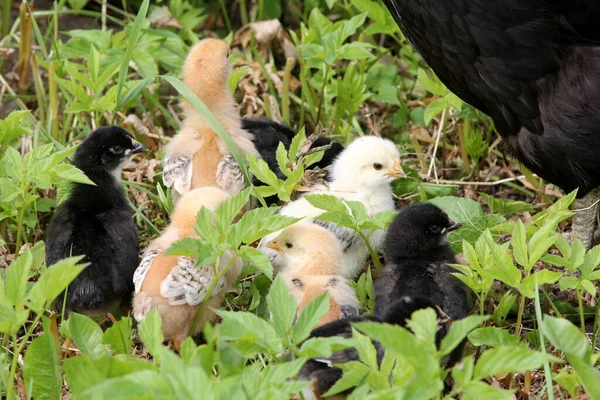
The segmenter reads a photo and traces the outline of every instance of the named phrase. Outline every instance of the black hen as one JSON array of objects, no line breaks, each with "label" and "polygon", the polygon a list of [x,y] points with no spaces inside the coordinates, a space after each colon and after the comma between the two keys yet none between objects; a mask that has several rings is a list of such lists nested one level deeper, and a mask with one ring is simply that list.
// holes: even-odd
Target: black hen
[{"label": "black hen", "polygon": [[[536,174],[568,191],[579,188],[578,197],[587,197],[576,204],[577,209],[592,205],[600,194],[600,164],[597,159],[600,154],[600,30],[597,26],[600,15],[600,2],[596,0],[452,0],[441,2],[437,0],[383,0],[409,41],[446,86],[465,101],[491,116],[498,130],[517,159]],[[596,206],[576,217],[573,230],[588,248],[591,244]]]},{"label": "black hen", "polygon": [[[385,252],[388,262],[384,268],[381,275],[375,282],[376,303],[375,308],[375,317],[360,317],[337,321],[319,327],[311,333],[311,337],[351,336],[351,323],[366,320],[378,321],[396,325],[404,326],[414,311],[425,308],[433,308],[441,320],[457,320],[467,316],[469,309],[469,289],[458,279],[451,275],[452,269],[447,264],[455,262],[454,254],[445,239],[446,234],[461,226],[450,220],[442,210],[432,204],[419,204],[405,207],[394,220],[388,229],[385,245]],[[330,364],[341,363],[359,359],[355,349],[351,348],[335,352],[329,360],[312,359],[301,368],[299,379],[314,381],[313,389],[319,393],[325,393],[342,375],[342,370]],[[461,357],[463,345],[456,348],[443,363],[448,366],[452,365]],[[437,331],[436,344],[438,345],[447,333],[449,321],[445,321],[442,327]],[[373,342],[377,351],[378,363],[382,360],[383,350],[377,342]]]},{"label": "black hen", "polygon": [[[279,143],[282,143],[287,151],[296,133],[287,126],[268,119],[263,117],[252,118],[242,119],[242,128],[247,131],[253,134],[253,142],[262,159],[266,162],[271,170],[276,174],[279,179],[285,180],[286,178],[280,169],[276,157],[276,151]],[[345,149],[341,144],[326,137],[320,137],[312,144],[311,148],[314,148],[332,144],[330,148],[324,152],[323,158],[318,162],[312,165],[310,168],[317,167],[322,169],[332,164],[337,155]],[[269,203],[274,203],[276,199],[275,195],[267,199]],[[254,185],[261,185],[261,182],[254,178]]]},{"label": "black hen", "polygon": [[[95,129],[76,151],[73,164],[84,172],[96,185],[75,184],[68,199],[58,207],[56,214],[46,233],[46,262],[49,266],[66,257],[85,254],[84,262],[90,263],[69,286],[66,302],[66,311],[84,312],[107,311],[118,303],[122,297],[133,290],[133,274],[139,262],[137,229],[132,219],[132,212],[122,187],[120,175],[122,166],[134,155],[146,149],[143,145],[134,140],[128,132],[118,126]],[[64,293],[55,302],[58,309],[62,310]]]}]

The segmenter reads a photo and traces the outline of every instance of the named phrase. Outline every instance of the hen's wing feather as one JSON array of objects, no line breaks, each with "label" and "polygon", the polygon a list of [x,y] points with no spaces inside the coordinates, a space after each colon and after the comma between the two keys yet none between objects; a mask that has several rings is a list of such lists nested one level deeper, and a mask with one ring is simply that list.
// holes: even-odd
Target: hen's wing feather
[{"label": "hen's wing feather", "polygon": [[245,186],[243,173],[240,167],[231,153],[226,153],[218,165],[216,181],[218,185],[224,190],[233,195],[239,193]]}]

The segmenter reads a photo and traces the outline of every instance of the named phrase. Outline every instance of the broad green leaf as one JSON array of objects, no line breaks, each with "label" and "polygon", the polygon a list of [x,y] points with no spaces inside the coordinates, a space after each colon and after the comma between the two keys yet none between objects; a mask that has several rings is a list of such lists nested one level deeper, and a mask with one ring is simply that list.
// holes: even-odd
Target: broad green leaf
[{"label": "broad green leaf", "polygon": [[532,219],[533,223],[537,225],[537,226],[541,226],[546,223],[547,220],[559,215],[564,219],[569,217],[573,213],[568,213],[567,211],[572,202],[575,200],[577,193],[577,189],[576,189],[553,204],[549,207],[538,213],[533,216]]},{"label": "broad green leaf", "polygon": [[289,292],[282,277],[278,276],[273,282],[266,298],[271,313],[272,323],[275,329],[282,338],[287,338],[291,331],[292,325],[295,319],[297,306],[294,298]]},{"label": "broad green leaf", "polygon": [[489,316],[481,316],[473,315],[453,322],[451,325],[447,335],[443,339],[440,346],[440,354],[446,355],[453,351],[464,339],[468,333],[485,321],[489,319]]},{"label": "broad green leaf", "polygon": [[109,345],[112,351],[117,354],[129,354],[133,340],[132,333],[132,320],[128,317],[124,317],[105,331],[102,339],[102,343]]},{"label": "broad green leaf", "polygon": [[233,341],[232,344],[247,356],[255,355],[262,352],[268,352],[274,355],[283,350],[283,346],[277,333],[273,327],[266,321],[248,312],[234,312],[221,310],[216,312],[223,320],[220,327],[220,339]]},{"label": "broad green leaf", "polygon": [[161,316],[156,308],[154,306],[142,322],[138,326],[138,333],[145,346],[152,355],[156,356],[162,347],[162,343],[165,338],[161,329]]},{"label": "broad green leaf", "polygon": [[539,286],[547,284],[551,284],[557,281],[563,275],[562,272],[557,272],[546,270],[540,270],[531,275],[524,278],[522,282],[518,287],[518,289],[520,292],[528,297],[533,298],[535,293],[535,285],[537,279],[537,285]]},{"label": "broad green leaf", "polygon": [[330,304],[329,299],[329,292],[325,292],[311,300],[303,309],[292,329],[292,337],[295,343],[299,343],[307,338],[312,330],[323,316],[329,311]]},{"label": "broad green leaf", "polygon": [[428,202],[433,204],[439,207],[448,215],[450,219],[463,224],[468,223],[468,221],[478,217],[483,217],[484,215],[483,209],[479,203],[473,200],[451,196],[446,196],[442,197],[437,197],[429,200]]},{"label": "broad green leaf", "polygon": [[492,318],[494,322],[497,326],[501,325],[513,306],[517,298],[518,297],[510,292],[506,292],[502,297],[498,305],[494,311]]},{"label": "broad green leaf", "polygon": [[360,42],[354,42],[352,43],[346,43],[336,50],[336,57],[340,59],[352,60],[369,59],[374,58],[373,54],[369,51],[369,47],[366,43]]},{"label": "broad green leaf", "polygon": [[55,299],[76,277],[88,264],[76,264],[85,257],[83,256],[77,256],[62,260],[49,267],[43,271],[40,277],[28,293],[28,298],[30,303],[30,307],[34,310],[39,310],[47,303]]},{"label": "broad green leaf", "polygon": [[302,128],[292,139],[289,149],[289,157],[292,161],[296,159],[298,151],[299,151],[302,145],[303,144],[304,144],[306,140],[305,129],[303,126]]},{"label": "broad green leaf", "polygon": [[271,280],[273,279],[273,268],[266,254],[255,248],[248,246],[241,246],[238,252],[239,256],[248,261],[262,272]]},{"label": "broad green leaf", "polygon": [[588,338],[574,325],[566,319],[553,317],[546,315],[542,325],[543,332],[547,339],[559,350],[573,355],[583,360],[589,361],[591,353],[591,347]]},{"label": "broad green leaf", "polygon": [[424,114],[424,120],[426,125],[429,125],[434,118],[441,112],[445,109],[450,107],[445,98],[437,98],[427,105]]},{"label": "broad green leaf", "polygon": [[504,199],[496,198],[484,192],[479,192],[480,197],[487,203],[492,213],[498,213],[504,215],[514,213],[529,212],[533,210],[533,206],[531,204],[521,201],[517,201],[508,199]]},{"label": "broad green leaf", "polygon": [[511,244],[513,249],[513,255],[518,263],[523,266],[529,266],[526,237],[525,227],[521,220],[517,220],[517,222],[514,226],[512,234]]},{"label": "broad green leaf", "polygon": [[[139,81],[132,87],[128,89],[122,97],[119,102],[116,103],[115,108],[116,112],[120,111],[127,106],[134,100],[136,99],[144,88],[154,81],[154,77],[147,77],[144,79]],[[130,82],[131,85],[134,82]]]},{"label": "broad green leaf", "polygon": [[519,338],[511,334],[506,330],[496,327],[486,327],[480,328],[474,330],[468,334],[468,338],[471,343],[476,346],[480,346],[484,345],[491,346],[498,346],[502,345],[513,346],[519,344]]},{"label": "broad green leaf", "polygon": [[418,81],[424,89],[431,93],[435,95],[441,96],[445,94],[447,90],[443,84],[436,77],[433,79],[428,76],[426,71],[422,69],[419,69],[417,75]]},{"label": "broad green leaf", "polygon": [[250,170],[254,176],[262,182],[274,187],[279,187],[279,180],[273,171],[271,170],[266,162],[249,154],[247,158]]},{"label": "broad green leaf", "polygon": [[87,355],[93,359],[98,359],[108,355],[106,347],[102,342],[103,333],[101,329],[93,320],[86,316],[76,313],[71,313],[69,317],[68,324],[69,332],[73,341],[83,355]]},{"label": "broad green leaf", "polygon": [[326,194],[306,194],[303,198],[307,200],[310,204],[317,208],[327,211],[333,211],[348,214],[349,209],[341,198],[332,195]]},{"label": "broad green leaf", "polygon": [[239,82],[247,73],[250,67],[246,66],[242,66],[244,67],[235,68],[232,72],[228,79],[228,85],[229,89],[232,94],[235,93],[237,87]]},{"label": "broad green leaf", "polygon": [[30,249],[26,249],[24,253],[17,258],[6,270],[5,287],[7,297],[13,306],[18,306],[23,304],[25,300],[25,293],[29,276],[29,273],[33,263],[33,257]]},{"label": "broad green leaf", "polygon": [[579,358],[574,356],[568,355],[568,360],[588,395],[590,399],[595,399],[600,398],[600,371]]},{"label": "broad green leaf", "polygon": [[214,252],[212,247],[198,239],[189,237],[180,240],[174,243],[163,253],[165,256],[176,255],[191,257],[195,258],[199,260],[204,260],[212,256]]},{"label": "broad green leaf", "polygon": [[42,400],[61,399],[62,395],[62,376],[59,365],[59,351],[56,340],[50,329],[50,319],[44,316],[43,319],[44,333],[40,336],[34,339],[28,347],[23,360],[23,376],[27,391],[33,398]]},{"label": "broad green leaf", "polygon": [[415,311],[412,315],[410,320],[407,321],[407,325],[415,335],[418,338],[431,342],[435,342],[436,332],[438,328],[437,323],[437,314],[433,309],[429,308]]},{"label": "broad green leaf", "polygon": [[469,400],[478,400],[482,399],[489,400],[510,400],[514,398],[511,392],[501,390],[490,385],[486,383],[478,381],[471,381],[460,387],[464,394],[460,399]]},{"label": "broad green leaf", "polygon": [[521,346],[498,346],[498,347],[487,350],[481,356],[475,366],[473,379],[481,379],[488,376],[492,376],[512,372],[524,372],[528,370],[535,370],[540,368],[546,360],[553,359],[553,357],[547,355]]}]

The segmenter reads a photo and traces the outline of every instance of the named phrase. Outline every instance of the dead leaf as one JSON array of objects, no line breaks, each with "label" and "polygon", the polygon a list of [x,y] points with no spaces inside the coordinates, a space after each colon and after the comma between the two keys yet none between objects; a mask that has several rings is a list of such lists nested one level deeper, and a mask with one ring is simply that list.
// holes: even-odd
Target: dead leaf
[{"label": "dead leaf", "polygon": [[155,25],[160,28],[167,27],[174,27],[182,30],[182,26],[172,14],[166,5],[157,9],[150,14],[149,18],[151,23]]}]

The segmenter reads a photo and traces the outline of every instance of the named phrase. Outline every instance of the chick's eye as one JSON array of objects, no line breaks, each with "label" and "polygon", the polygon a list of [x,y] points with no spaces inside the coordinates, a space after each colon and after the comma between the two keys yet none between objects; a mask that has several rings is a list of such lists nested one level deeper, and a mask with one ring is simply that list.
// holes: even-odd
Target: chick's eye
[{"label": "chick's eye", "polygon": [[287,243],[286,241],[285,246],[290,249],[293,247],[292,243],[288,242]]},{"label": "chick's eye", "polygon": [[429,227],[429,232],[433,233],[434,234],[440,234],[442,229],[440,226],[436,225]]},{"label": "chick's eye", "polygon": [[383,165],[379,163],[374,163],[373,166],[374,169],[377,170],[381,170],[383,167]]},{"label": "chick's eye", "polygon": [[124,150],[121,146],[113,146],[109,148],[109,151],[115,154],[122,154]]},{"label": "chick's eye", "polygon": [[291,282],[293,282],[295,286],[302,287],[303,285],[303,284],[299,279],[295,278],[291,280],[293,281]]}]

